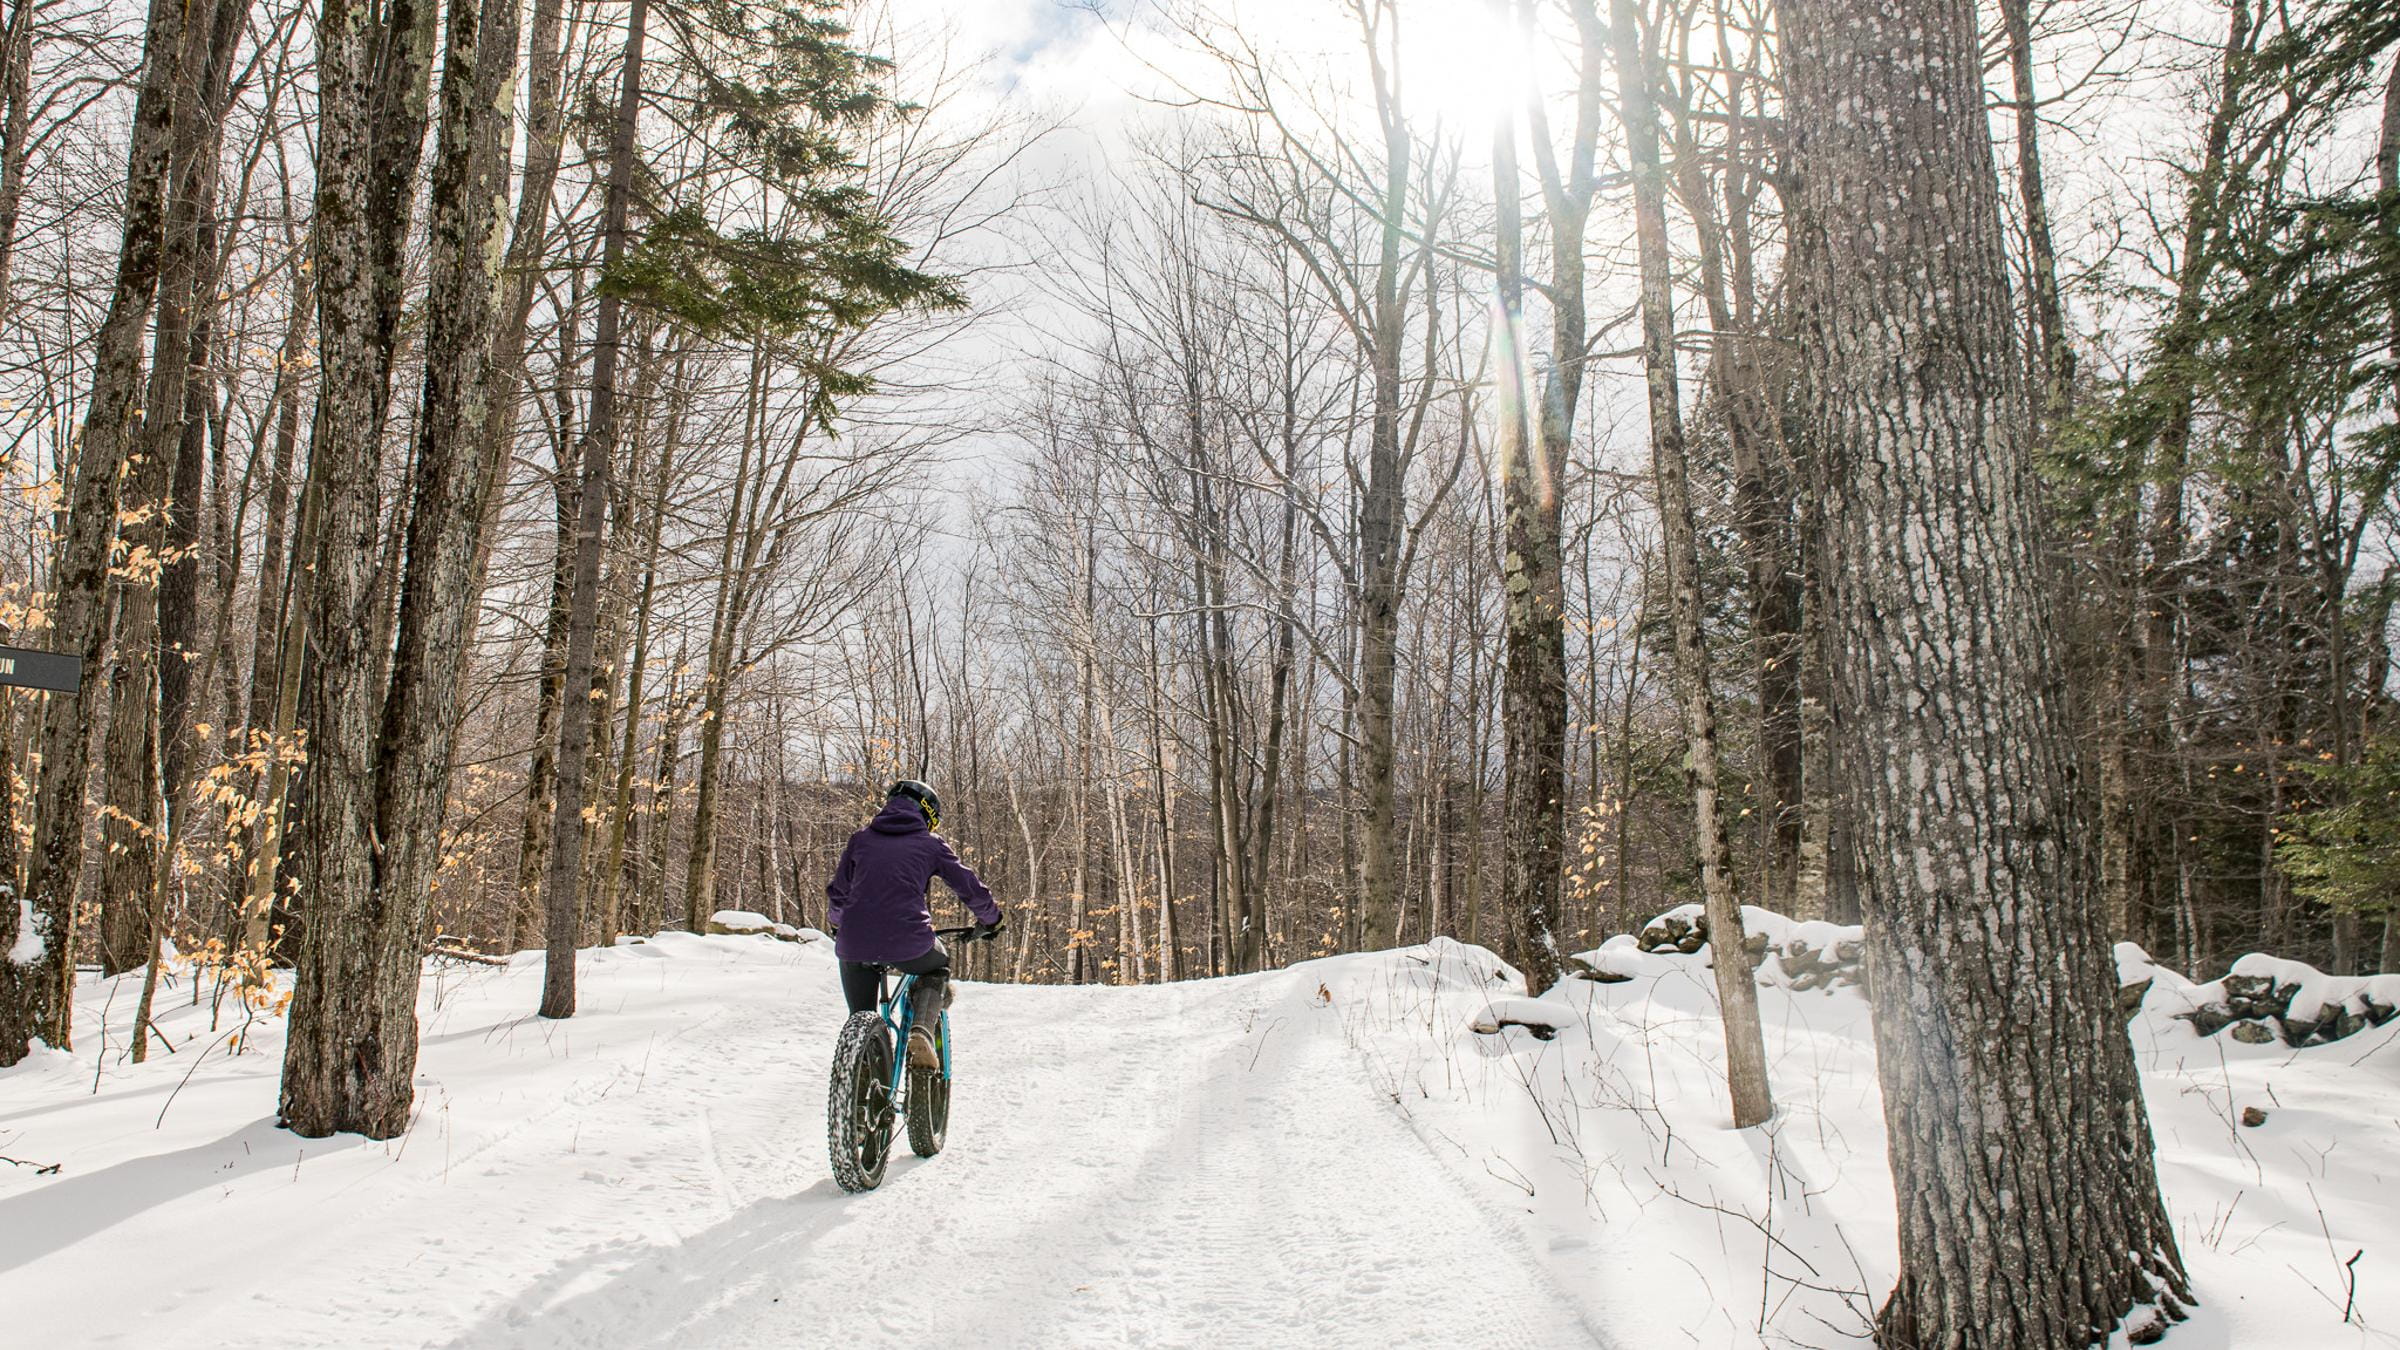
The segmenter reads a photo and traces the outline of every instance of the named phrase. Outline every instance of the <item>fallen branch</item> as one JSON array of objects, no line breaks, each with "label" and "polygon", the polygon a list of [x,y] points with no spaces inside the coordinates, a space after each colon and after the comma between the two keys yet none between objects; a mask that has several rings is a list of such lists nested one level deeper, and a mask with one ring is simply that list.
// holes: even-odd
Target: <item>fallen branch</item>
[{"label": "fallen branch", "polygon": [[162,1128],[165,1115],[184,1086],[188,1084],[207,1054],[229,1038],[239,1037],[255,1019],[254,1015],[246,1018],[240,1026],[229,1030],[217,1037],[203,1049],[177,1085],[169,1094],[154,1124],[154,1129]]},{"label": "fallen branch", "polygon": [[0,1162],[22,1167],[31,1167],[35,1169],[35,1175],[49,1175],[59,1173],[62,1165],[54,1163],[44,1165],[26,1160],[0,1155]]},{"label": "fallen branch", "polygon": [[427,947],[427,955],[492,967],[505,967],[510,963],[507,957],[490,955],[461,947],[438,942]]}]

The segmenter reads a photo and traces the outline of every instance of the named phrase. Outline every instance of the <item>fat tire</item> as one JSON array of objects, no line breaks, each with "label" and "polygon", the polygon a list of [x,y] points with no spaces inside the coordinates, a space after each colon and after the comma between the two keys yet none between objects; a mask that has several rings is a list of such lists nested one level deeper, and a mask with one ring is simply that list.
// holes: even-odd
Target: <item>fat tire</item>
[{"label": "fat tire", "polygon": [[872,1190],[881,1183],[889,1160],[894,1121],[889,1095],[893,1050],[891,1039],[881,1018],[874,1012],[853,1013],[842,1028],[833,1061],[828,1093],[827,1136],[833,1176],[845,1192],[857,1193]]},{"label": "fat tire", "polygon": [[940,1152],[945,1141],[951,1084],[939,1068],[911,1067],[908,1080],[906,1111],[910,1147],[918,1158],[931,1158]]}]

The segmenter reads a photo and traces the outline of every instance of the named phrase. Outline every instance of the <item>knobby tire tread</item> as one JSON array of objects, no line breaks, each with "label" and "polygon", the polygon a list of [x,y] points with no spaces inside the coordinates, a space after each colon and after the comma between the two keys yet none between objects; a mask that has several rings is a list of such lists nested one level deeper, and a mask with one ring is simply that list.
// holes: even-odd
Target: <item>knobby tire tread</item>
[{"label": "knobby tire tread", "polygon": [[[890,1075],[892,1045],[881,1018],[873,1012],[853,1013],[842,1029],[833,1062],[828,1092],[827,1129],[830,1159],[836,1182],[847,1192],[858,1193],[878,1187],[888,1166],[893,1121],[887,1108],[880,1123],[881,1141],[870,1149],[863,1148],[874,1125],[861,1119],[856,1106],[861,1092],[871,1092]],[[868,1075],[866,1083],[859,1082],[861,1073]]]}]

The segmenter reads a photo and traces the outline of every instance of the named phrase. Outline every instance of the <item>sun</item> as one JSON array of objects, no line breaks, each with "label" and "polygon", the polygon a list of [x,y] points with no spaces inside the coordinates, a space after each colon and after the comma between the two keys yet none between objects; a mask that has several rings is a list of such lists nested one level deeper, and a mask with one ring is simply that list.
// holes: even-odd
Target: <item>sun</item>
[{"label": "sun", "polygon": [[1403,103],[1413,120],[1433,120],[1465,134],[1487,129],[1510,108],[1520,104],[1531,94],[1528,45],[1507,6],[1488,0],[1397,0],[1399,72]]}]

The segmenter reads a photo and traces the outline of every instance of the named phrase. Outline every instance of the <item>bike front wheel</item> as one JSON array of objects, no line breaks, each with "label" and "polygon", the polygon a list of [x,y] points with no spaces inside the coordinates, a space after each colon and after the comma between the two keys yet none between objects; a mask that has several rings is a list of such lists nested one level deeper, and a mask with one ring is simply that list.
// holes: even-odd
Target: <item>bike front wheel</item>
[{"label": "bike front wheel", "polygon": [[895,1114],[891,1096],[893,1049],[884,1021],[873,1012],[858,1012],[849,1017],[838,1040],[829,1085],[827,1129],[830,1158],[835,1179],[845,1191],[856,1193],[873,1189],[881,1183],[888,1162]]}]

